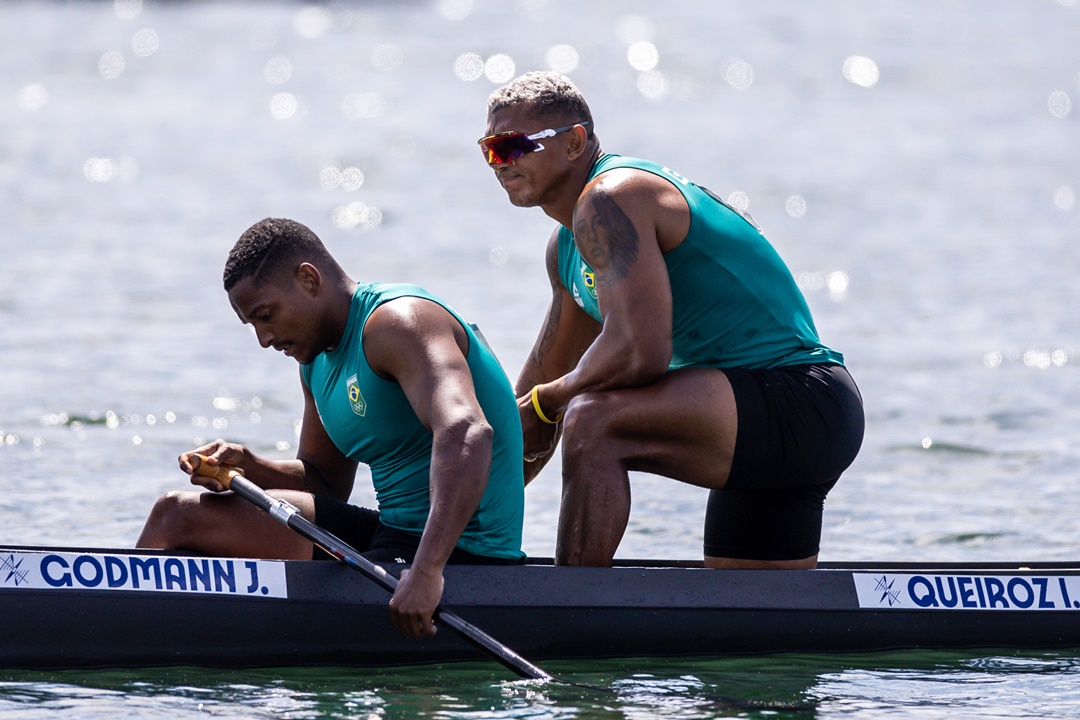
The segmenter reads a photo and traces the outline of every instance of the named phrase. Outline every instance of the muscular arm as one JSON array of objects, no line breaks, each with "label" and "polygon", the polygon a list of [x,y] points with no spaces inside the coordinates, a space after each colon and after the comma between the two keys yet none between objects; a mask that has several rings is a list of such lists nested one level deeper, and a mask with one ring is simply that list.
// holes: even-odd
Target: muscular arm
[{"label": "muscular arm", "polygon": [[392,620],[410,635],[431,633],[431,615],[441,596],[443,568],[483,496],[491,468],[493,433],[478,402],[467,361],[468,339],[459,322],[437,303],[417,298],[401,298],[382,305],[370,317],[364,330],[364,350],[375,372],[399,383],[417,416],[433,435],[430,487],[431,508],[411,570],[399,586],[391,602]]},{"label": "muscular arm", "polygon": [[[301,379],[305,403],[296,460],[278,461],[258,456],[247,447],[218,440],[193,451],[208,457],[212,463],[220,463],[239,467],[248,479],[265,489],[279,489],[300,490],[346,502],[352,492],[357,464],[341,453],[328,436],[318,414],[312,394]],[[215,480],[196,476],[193,480],[215,491],[223,489]],[[181,469],[190,474],[192,470],[188,452],[180,456]]]},{"label": "muscular arm", "polygon": [[538,337],[519,375],[514,391],[518,397],[526,393],[535,385],[553,380],[571,371],[600,332],[601,326],[577,305],[559,278],[557,232],[549,238],[545,260],[552,291],[552,299]]},{"label": "muscular arm", "polygon": [[[562,377],[573,369],[600,333],[601,326],[578,306],[559,278],[557,231],[550,237],[546,251],[546,265],[552,292],[552,299],[542,327],[532,350],[520,372],[515,387],[515,395],[519,398],[527,451],[538,449],[544,453],[554,447],[556,428],[539,424],[532,408],[530,394],[532,388]],[[532,462],[525,463],[524,467],[526,484],[535,478],[551,456],[549,452]]]},{"label": "muscular arm", "polygon": [[680,195],[664,181],[633,171],[611,171],[592,181],[579,201],[574,216],[574,237],[579,251],[595,272],[598,302],[604,321],[602,331],[571,371],[544,386],[540,397],[546,413],[561,414],[574,396],[584,392],[637,386],[653,382],[666,371],[672,355],[672,300],[669,280],[661,249],[662,241],[670,244],[672,236],[680,242],[689,226],[689,213]]}]

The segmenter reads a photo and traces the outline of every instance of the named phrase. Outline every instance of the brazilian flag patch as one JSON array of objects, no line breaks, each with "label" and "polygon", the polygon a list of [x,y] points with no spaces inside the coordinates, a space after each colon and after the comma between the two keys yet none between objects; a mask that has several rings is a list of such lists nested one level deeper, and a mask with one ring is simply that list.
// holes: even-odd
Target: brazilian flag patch
[{"label": "brazilian flag patch", "polygon": [[351,406],[354,413],[363,417],[366,413],[366,402],[362,394],[357,380],[357,376],[354,375],[347,380],[348,395]]},{"label": "brazilian flag patch", "polygon": [[581,267],[581,274],[584,286],[585,286],[589,294],[593,299],[597,298],[595,274],[592,270],[586,263],[582,262]]}]

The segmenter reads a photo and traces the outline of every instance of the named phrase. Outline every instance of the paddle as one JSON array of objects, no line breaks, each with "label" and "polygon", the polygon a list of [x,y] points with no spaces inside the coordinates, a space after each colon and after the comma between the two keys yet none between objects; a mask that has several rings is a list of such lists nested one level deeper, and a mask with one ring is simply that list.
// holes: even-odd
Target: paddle
[{"label": "paddle", "polygon": [[[351,546],[302,516],[296,507],[285,501],[275,498],[243,476],[241,470],[228,466],[207,464],[205,456],[191,454],[195,474],[216,479],[221,485],[267,512],[275,519],[317,545],[341,562],[357,570],[391,593],[395,591],[399,580],[378,565],[364,557]],[[433,615],[440,623],[452,629],[465,640],[523,678],[551,681],[553,677],[480,629],[440,605]]]},{"label": "paddle", "polygon": [[[302,516],[296,507],[285,501],[275,498],[243,476],[240,469],[222,465],[213,466],[205,463],[205,456],[191,453],[195,474],[216,479],[223,486],[267,512],[275,519],[317,545],[341,562],[355,569],[391,593],[396,589],[398,580],[343,541]],[[617,693],[614,689],[591,684],[574,682],[555,677],[530,662],[485,632],[441,606],[436,609],[434,617],[443,624],[449,627],[466,641],[521,677],[608,693]],[[723,709],[789,711],[814,711],[814,706],[806,704],[775,704],[718,696],[705,697]]]}]

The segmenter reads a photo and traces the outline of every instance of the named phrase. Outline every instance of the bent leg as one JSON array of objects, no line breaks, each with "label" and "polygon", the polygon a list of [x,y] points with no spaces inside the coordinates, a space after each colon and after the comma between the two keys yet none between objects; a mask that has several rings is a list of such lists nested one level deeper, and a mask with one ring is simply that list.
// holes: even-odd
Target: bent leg
[{"label": "bent leg", "polygon": [[[272,559],[312,559],[313,545],[303,537],[272,519],[269,515],[235,494],[191,491],[172,491],[161,497],[155,503],[135,547],[190,551],[210,555]],[[314,507],[312,495],[302,492],[277,490],[269,493],[296,506],[304,517],[314,520]]]},{"label": "bent leg", "polygon": [[767,370],[724,370],[738,398],[740,431],[728,485],[711,491],[705,521],[704,548],[707,567],[816,568],[825,498],[857,454],[865,428],[861,396],[846,369],[835,365],[809,365]]},{"label": "bent leg", "polygon": [[687,369],[670,372],[649,386],[580,395],[567,409],[563,434],[563,490],[555,561],[560,564],[609,566],[624,533],[630,516],[629,470],[649,472],[707,488],[721,488],[726,484],[734,451],[738,424],[735,399],[730,383],[721,371],[709,369]]}]

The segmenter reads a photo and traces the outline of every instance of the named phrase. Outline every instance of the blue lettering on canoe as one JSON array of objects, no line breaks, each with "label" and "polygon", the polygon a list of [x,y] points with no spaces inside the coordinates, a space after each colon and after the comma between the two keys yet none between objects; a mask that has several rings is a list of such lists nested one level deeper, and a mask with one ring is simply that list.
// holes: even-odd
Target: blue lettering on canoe
[{"label": "blue lettering on canoe", "polygon": [[277,561],[267,561],[163,556],[113,555],[90,553],[46,552],[25,553],[10,552],[0,556],[0,589],[26,587],[30,589],[64,589],[214,593],[282,597],[288,597],[284,563]]},{"label": "blue lettering on canoe", "polygon": [[974,580],[978,594],[978,607],[986,607],[986,599],[984,593],[983,578],[976,576]]},{"label": "blue lettering on canoe", "polygon": [[202,589],[208,592],[211,590],[211,582],[209,561],[205,559],[200,560],[192,559],[188,559],[188,574],[191,590],[195,592],[198,583],[202,582]]},{"label": "blue lettering on canoe", "polygon": [[1042,609],[1050,608],[1054,608],[1055,606],[1054,602],[1047,599],[1047,594],[1048,578],[1033,578],[1032,582],[1039,588],[1039,598],[1038,607]]},{"label": "blue lettering on canoe", "polygon": [[[104,577],[104,571],[97,559],[92,556],[83,555],[76,558],[72,567],[73,573],[75,578],[82,587],[87,587],[92,588],[100,585]],[[86,571],[87,565],[91,568],[92,575],[87,576]]]},{"label": "blue lettering on canoe", "polygon": [[952,608],[956,606],[958,600],[956,588],[954,582],[954,578],[950,576],[946,578],[948,583],[949,593],[947,597],[942,582],[941,576],[935,576],[935,581],[938,597],[941,604],[946,607]]},{"label": "blue lettering on canoe", "polygon": [[165,590],[187,590],[187,582],[183,560],[175,558],[167,558],[164,563],[163,570],[165,586]]},{"label": "blue lettering on canoe", "polygon": [[251,580],[249,585],[245,591],[249,594],[253,594],[257,592],[259,588],[258,569],[257,571],[258,564],[253,561],[245,561],[245,566],[249,571]]},{"label": "blue lettering on canoe", "polygon": [[[1025,609],[1031,607],[1035,599],[1032,587],[1022,578],[1017,577],[1010,580],[1007,586],[1008,595],[1014,605],[1017,607]],[[1021,588],[1025,594],[1023,598],[1018,597],[1016,593],[1016,588]]]},{"label": "blue lettering on canoe", "polygon": [[933,585],[927,578],[920,576],[912,576],[909,581],[908,586],[908,594],[918,607],[938,607],[938,603],[936,599]]},{"label": "blue lettering on canoe", "polygon": [[[886,607],[884,588],[891,588],[894,582],[907,590],[897,592],[901,597],[895,601],[896,607],[913,606],[924,609],[1045,610],[1080,610],[1080,583],[1080,576],[1037,576],[904,574],[892,576],[866,573],[854,576],[860,607]],[[894,607],[894,602],[890,594],[887,607]]]},{"label": "blue lettering on canoe", "polygon": [[234,564],[230,561],[213,560],[213,570],[215,591],[222,592],[222,581],[228,586],[229,592],[236,593],[235,572]]},{"label": "blue lettering on canoe", "polygon": [[1005,596],[1005,586],[1003,582],[997,578],[989,577],[984,579],[987,591],[987,606],[991,608],[999,607],[1010,608],[1008,601]]},{"label": "blue lettering on canoe", "polygon": [[[53,587],[72,587],[72,582],[69,570],[69,566],[63,558],[57,555],[49,555],[42,559],[40,566],[40,570],[42,577],[47,584]],[[54,577],[51,569],[53,565],[58,565],[62,567],[64,571],[59,577]]]},{"label": "blue lettering on canoe", "polygon": [[109,588],[118,588],[126,586],[129,574],[127,567],[119,558],[112,556],[106,556],[104,561],[105,569],[106,581]]},{"label": "blue lettering on canoe", "polygon": [[153,575],[154,588],[158,590],[162,589],[161,567],[158,558],[149,558],[141,559],[137,557],[132,557],[130,561],[131,578],[133,588],[138,589],[140,586],[140,571],[141,573],[141,579],[149,581]]},{"label": "blue lettering on canoe", "polygon": [[975,600],[975,591],[969,587],[973,581],[971,577],[959,577],[957,583],[960,594],[960,601],[962,606],[973,608],[978,606]]}]

